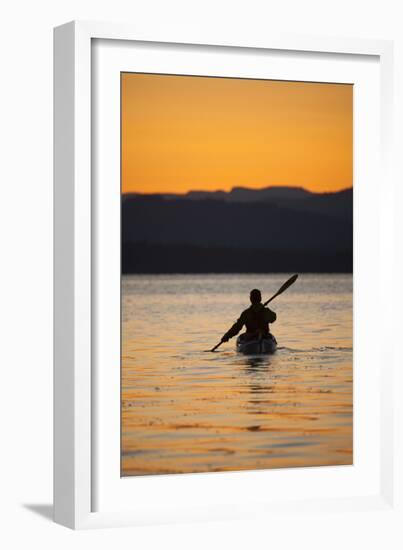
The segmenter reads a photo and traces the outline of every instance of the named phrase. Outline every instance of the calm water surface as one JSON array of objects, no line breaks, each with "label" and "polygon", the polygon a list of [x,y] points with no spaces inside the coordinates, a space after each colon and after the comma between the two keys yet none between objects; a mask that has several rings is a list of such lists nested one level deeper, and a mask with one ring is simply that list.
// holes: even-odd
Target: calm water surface
[{"label": "calm water surface", "polygon": [[124,276],[122,287],[122,475],[135,475],[352,464],[353,379],[352,362],[352,275],[301,275],[296,284],[270,304],[277,314],[277,321],[271,327],[278,341],[278,351],[272,356],[242,356],[235,351],[235,338],[224,344],[215,354],[202,351],[213,346],[247,306],[250,288],[259,287],[267,300],[290,275],[230,275],[146,275]]}]

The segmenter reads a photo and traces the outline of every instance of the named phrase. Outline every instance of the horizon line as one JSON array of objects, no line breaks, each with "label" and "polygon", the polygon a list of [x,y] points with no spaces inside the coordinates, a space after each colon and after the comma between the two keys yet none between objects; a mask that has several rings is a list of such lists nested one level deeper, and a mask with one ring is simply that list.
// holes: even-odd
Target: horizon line
[{"label": "horizon line", "polygon": [[303,186],[281,185],[272,185],[259,188],[256,188],[244,186],[233,186],[230,190],[226,191],[222,189],[207,190],[199,189],[195,189],[184,192],[166,191],[155,191],[151,192],[133,191],[121,191],[121,195],[142,195],[146,196],[157,195],[167,195],[186,196],[193,193],[202,193],[211,194],[220,193],[227,194],[240,189],[250,191],[255,191],[257,192],[272,189],[289,189],[300,190],[312,195],[324,195],[335,194],[351,190],[353,190],[353,185],[347,186],[335,191],[312,191]]}]

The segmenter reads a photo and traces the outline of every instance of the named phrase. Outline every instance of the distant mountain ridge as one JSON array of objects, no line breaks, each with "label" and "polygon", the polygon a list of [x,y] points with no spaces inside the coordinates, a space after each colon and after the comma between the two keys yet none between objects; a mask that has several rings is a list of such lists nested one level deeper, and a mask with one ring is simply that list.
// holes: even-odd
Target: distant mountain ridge
[{"label": "distant mountain ridge", "polygon": [[230,202],[250,202],[270,200],[299,199],[305,199],[310,197],[327,196],[352,191],[352,188],[347,188],[341,191],[324,193],[316,193],[309,191],[302,187],[280,186],[268,186],[268,187],[257,189],[245,187],[234,187],[229,191],[215,190],[217,191],[206,191],[196,190],[185,193],[154,193],[150,194],[138,193],[130,193],[123,196],[159,197],[168,200],[222,200]]},{"label": "distant mountain ridge", "polygon": [[336,271],[351,272],[352,265],[353,193],[352,188],[334,193],[312,193],[302,188],[282,187],[272,187],[256,190],[237,186],[228,192],[193,191],[182,195],[174,194],[128,194],[122,196],[122,272],[252,272],[293,270],[298,271]]}]

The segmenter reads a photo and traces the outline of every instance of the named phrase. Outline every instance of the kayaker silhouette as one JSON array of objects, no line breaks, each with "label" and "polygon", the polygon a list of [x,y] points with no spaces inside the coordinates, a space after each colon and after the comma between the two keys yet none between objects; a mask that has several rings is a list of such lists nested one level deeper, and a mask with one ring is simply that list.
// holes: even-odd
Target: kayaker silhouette
[{"label": "kayaker silhouette", "polygon": [[271,337],[269,324],[276,321],[276,313],[262,304],[262,297],[259,289],[253,289],[250,293],[251,306],[242,312],[240,317],[222,337],[221,342],[226,342],[231,338],[237,335],[245,325],[246,331],[241,337],[244,341]]},{"label": "kayaker silhouette", "polygon": [[257,289],[253,289],[250,293],[251,306],[243,312],[238,320],[222,338],[220,342],[206,352],[215,352],[222,343],[227,341],[241,330],[245,324],[247,332],[239,336],[237,340],[237,350],[243,353],[273,353],[276,349],[277,344],[276,340],[269,330],[269,323],[276,321],[276,313],[265,306],[295,283],[298,278],[298,274],[293,274],[279,289],[276,293],[263,304],[261,302],[261,292]]}]

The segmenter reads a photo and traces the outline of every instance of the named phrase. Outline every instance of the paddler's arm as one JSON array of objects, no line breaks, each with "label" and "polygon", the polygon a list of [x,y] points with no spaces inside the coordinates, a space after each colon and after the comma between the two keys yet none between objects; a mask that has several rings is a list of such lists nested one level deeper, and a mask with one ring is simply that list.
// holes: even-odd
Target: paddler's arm
[{"label": "paddler's arm", "polygon": [[242,314],[239,318],[233,325],[224,335],[221,340],[223,342],[227,342],[229,339],[238,334],[244,325],[245,324],[244,315]]},{"label": "paddler's arm", "polygon": [[265,307],[266,315],[266,321],[269,323],[273,323],[275,322],[277,317],[275,312],[270,309],[271,308]]}]

